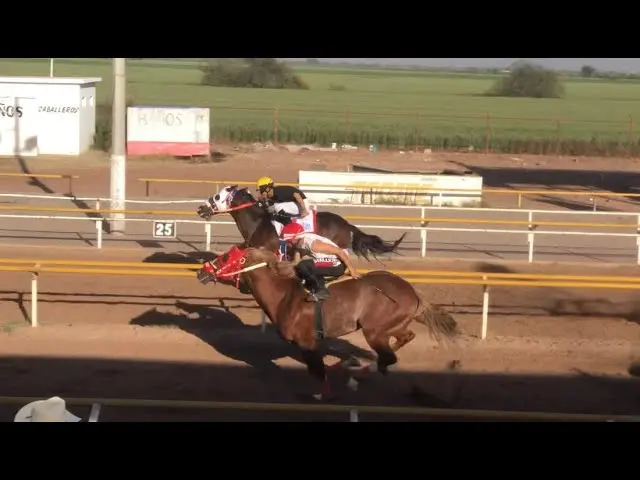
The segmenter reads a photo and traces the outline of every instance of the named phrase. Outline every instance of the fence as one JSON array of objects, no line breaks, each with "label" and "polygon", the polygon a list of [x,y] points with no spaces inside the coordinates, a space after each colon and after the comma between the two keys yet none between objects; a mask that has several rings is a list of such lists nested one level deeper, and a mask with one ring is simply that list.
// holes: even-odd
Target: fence
[{"label": "fence", "polygon": [[457,149],[520,153],[569,154],[609,153],[632,155],[637,153],[639,146],[634,118],[630,114],[625,121],[587,121],[547,118],[500,117],[488,112],[477,115],[445,115],[419,111],[390,112],[362,111],[346,108],[341,110],[270,107],[247,107],[209,106],[217,120],[211,137],[217,140],[246,141],[265,141],[330,145],[334,142],[354,145],[404,148],[410,150],[419,150],[426,147],[441,150]]},{"label": "fence", "polygon": [[[540,412],[508,411],[406,407],[350,405],[302,404],[243,402],[197,401],[105,398],[65,398],[66,405],[93,406],[88,422],[97,422],[99,414],[103,406],[145,408],[156,408],[190,410],[204,409],[299,413],[345,413],[349,415],[349,422],[355,423],[359,422],[359,413],[406,416],[417,416],[447,418],[461,418],[487,420],[538,421],[607,422],[640,422],[640,416],[627,415],[579,414]],[[22,406],[41,399],[37,397],[18,397],[0,396],[0,404],[13,404]]]},{"label": "fence", "polygon": [[[358,227],[372,229],[384,229],[420,232],[421,258],[427,257],[428,231],[492,233],[526,235],[528,251],[527,257],[530,264],[534,260],[535,235],[570,235],[588,237],[627,237],[636,239],[636,263],[640,265],[640,214],[628,214],[636,217],[636,223],[614,223],[537,221],[533,217],[533,211],[528,211],[528,220],[508,220],[453,218],[431,218],[424,215],[429,207],[422,207],[422,217],[401,217],[345,216],[346,220],[358,220],[381,221],[401,223],[416,223],[420,226],[399,226],[367,224],[359,224]],[[113,213],[172,216],[187,215],[192,217],[193,211],[155,210],[121,210],[99,209],[99,200],[95,200],[98,204],[96,209],[39,207],[31,206],[0,206],[0,210],[80,213],[92,213],[96,214]],[[0,215],[0,218],[6,218],[95,221],[96,230],[96,247],[101,250],[103,243],[103,222],[108,221],[104,218],[70,216],[12,215]],[[166,223],[204,224],[205,249],[211,252],[212,225],[234,225],[234,222],[226,221],[181,220],[174,218],[163,220]],[[633,229],[635,233],[620,233],[577,231],[563,231],[537,230],[539,226],[562,227],[579,227],[613,229],[627,228]],[[431,223],[472,224],[489,224],[519,226],[527,226],[526,230],[506,229],[431,227]],[[135,218],[125,218],[124,222],[155,222],[155,219]],[[542,213],[552,213],[543,209]]]},{"label": "fence", "polygon": [[68,194],[71,195],[73,194],[73,180],[81,178],[79,176],[66,174],[51,174],[29,173],[0,173],[0,177],[10,177],[31,178],[54,179],[68,179]]},{"label": "fence", "polygon": [[[401,194],[418,192],[422,195],[430,196],[433,204],[433,197],[439,198],[437,204],[440,208],[444,204],[443,200],[448,194],[457,195],[468,193],[477,193],[475,189],[449,189],[408,185],[368,184],[348,185],[350,184],[338,185],[311,184],[305,183],[306,187],[326,188],[322,193],[340,193],[347,189],[354,193],[369,194],[371,198],[371,207],[377,207],[383,205],[373,205],[373,197],[377,189],[386,191],[390,194]],[[482,188],[482,194],[488,193],[510,195],[517,195],[517,207],[521,209],[523,196],[528,195],[588,196],[592,197],[593,210],[597,210],[597,197],[610,197],[619,198],[623,197],[634,198],[640,198],[640,193],[628,193],[580,190],[576,191],[568,190],[559,190],[488,188]],[[170,179],[166,178],[138,178],[138,181],[145,183],[145,196],[149,198],[152,183],[164,183],[209,184],[214,185],[216,194],[222,186],[231,185],[252,185],[254,181],[220,180]],[[278,185],[299,187],[300,183],[288,182],[278,182]],[[331,204],[337,206],[342,204]]]},{"label": "fence", "polygon": [[[477,285],[483,288],[481,339],[486,339],[488,328],[490,286],[535,287],[553,287],[640,290],[640,277],[527,274],[470,272],[455,272],[424,270],[391,270],[398,275],[416,277],[407,279],[412,284],[423,284]],[[38,327],[38,276],[45,273],[103,275],[128,275],[174,277],[194,277],[193,270],[200,268],[200,264],[175,264],[127,262],[59,260],[0,259],[0,271],[31,273],[31,310],[30,319],[32,327]],[[266,330],[267,319],[263,311],[261,319],[262,332]],[[371,270],[361,270],[365,273]]]}]

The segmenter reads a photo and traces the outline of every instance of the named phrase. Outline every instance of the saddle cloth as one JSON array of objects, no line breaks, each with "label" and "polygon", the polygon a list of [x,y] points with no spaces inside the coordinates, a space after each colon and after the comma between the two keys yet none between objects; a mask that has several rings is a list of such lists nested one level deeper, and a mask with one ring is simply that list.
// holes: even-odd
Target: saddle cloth
[{"label": "saddle cloth", "polygon": [[305,217],[291,219],[296,223],[300,224],[303,228],[305,232],[310,233],[316,233],[316,212],[315,208],[311,208],[309,214]]},{"label": "saddle cloth", "polygon": [[[309,213],[306,217],[298,218],[292,218],[291,221],[300,224],[303,228],[305,233],[316,233],[316,212],[315,208],[311,208]],[[276,230],[279,237],[283,228],[283,224],[275,220],[270,221]]]}]

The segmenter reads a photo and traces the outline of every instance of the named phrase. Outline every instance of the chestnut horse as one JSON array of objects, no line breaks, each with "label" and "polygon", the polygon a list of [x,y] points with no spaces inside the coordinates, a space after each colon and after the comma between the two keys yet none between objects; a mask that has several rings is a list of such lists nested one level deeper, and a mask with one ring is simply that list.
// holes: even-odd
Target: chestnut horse
[{"label": "chestnut horse", "polygon": [[[296,275],[290,262],[279,260],[276,254],[264,249],[232,247],[224,256],[224,261],[217,264],[215,269],[206,263],[197,276],[204,283],[221,278],[234,279],[237,284],[241,281],[249,285],[252,295],[274,325],[282,338],[300,348],[303,359],[311,376],[323,382],[323,390],[318,399],[328,398],[330,391],[323,357],[318,350],[321,338],[337,338],[361,329],[367,343],[377,355],[377,361],[371,366],[383,374],[387,373],[388,367],[398,362],[396,352],[415,338],[415,333],[409,328],[413,320],[426,325],[439,343],[442,336],[451,340],[459,333],[454,319],[443,310],[426,303],[410,283],[395,274],[382,270],[370,272],[356,279],[352,278],[340,279],[329,286],[331,297],[320,303],[306,301],[307,293]],[[394,344],[390,345],[391,337],[395,338]]]},{"label": "chestnut horse", "polygon": [[[270,214],[266,210],[266,205],[262,202],[257,202],[247,188],[238,189],[236,185],[224,187],[218,194],[209,198],[207,202],[199,207],[197,212],[200,217],[207,219],[214,215],[227,212],[231,214],[239,230],[245,241],[245,246],[252,247],[264,247],[271,251],[276,251],[279,246],[279,239],[276,231],[271,222]],[[341,248],[346,249],[350,247],[355,254],[369,260],[369,254],[377,255],[395,252],[407,233],[392,243],[385,242],[378,236],[365,233],[339,215],[331,212],[317,212],[316,217],[316,233],[331,240]]]}]

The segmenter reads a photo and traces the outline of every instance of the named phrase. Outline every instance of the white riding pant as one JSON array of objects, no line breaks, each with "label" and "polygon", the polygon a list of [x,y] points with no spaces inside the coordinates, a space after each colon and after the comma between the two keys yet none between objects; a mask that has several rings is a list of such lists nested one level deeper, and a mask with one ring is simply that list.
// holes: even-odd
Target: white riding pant
[{"label": "white riding pant", "polygon": [[[302,199],[309,214],[303,218],[294,218],[291,220],[303,226],[305,232],[313,232],[315,227],[314,222],[314,216],[307,199]],[[293,215],[299,215],[300,213],[298,206],[296,202],[284,202],[280,203],[276,203],[268,210],[276,214],[282,210],[287,213]],[[284,226],[283,224],[273,219],[272,223],[278,235],[279,236]]]}]

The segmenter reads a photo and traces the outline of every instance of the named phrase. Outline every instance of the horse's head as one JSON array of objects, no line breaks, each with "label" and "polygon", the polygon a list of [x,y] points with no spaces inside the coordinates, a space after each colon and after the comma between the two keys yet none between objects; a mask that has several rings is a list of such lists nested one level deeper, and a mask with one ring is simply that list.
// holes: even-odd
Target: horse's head
[{"label": "horse's head", "polygon": [[239,192],[246,191],[246,189],[238,189],[236,184],[224,187],[216,194],[208,198],[198,209],[198,213],[201,217],[206,218],[219,213],[223,213],[232,210],[236,205],[234,201]]},{"label": "horse's head", "polygon": [[231,281],[235,283],[236,288],[239,288],[240,280],[242,274],[268,264],[278,258],[271,252],[255,248],[241,248],[235,245],[229,250],[212,262],[208,262],[204,264],[202,269],[198,273],[198,279],[204,284],[221,280]]}]

